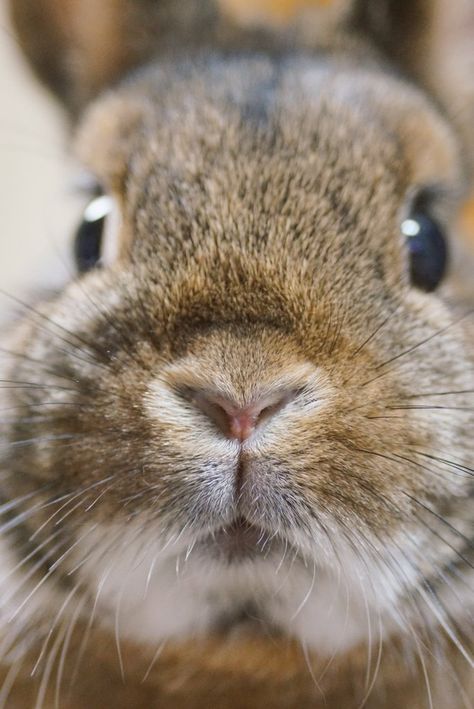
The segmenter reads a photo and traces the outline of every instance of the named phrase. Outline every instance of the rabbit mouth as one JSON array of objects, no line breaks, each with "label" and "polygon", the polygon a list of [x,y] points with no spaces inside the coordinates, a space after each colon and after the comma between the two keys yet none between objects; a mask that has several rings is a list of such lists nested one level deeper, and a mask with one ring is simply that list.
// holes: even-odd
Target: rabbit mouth
[{"label": "rabbit mouth", "polygon": [[216,560],[231,564],[265,558],[274,553],[288,548],[289,544],[277,534],[271,533],[265,529],[248,521],[243,517],[239,517],[231,523],[225,525],[208,535],[200,542],[199,546],[201,553]]}]

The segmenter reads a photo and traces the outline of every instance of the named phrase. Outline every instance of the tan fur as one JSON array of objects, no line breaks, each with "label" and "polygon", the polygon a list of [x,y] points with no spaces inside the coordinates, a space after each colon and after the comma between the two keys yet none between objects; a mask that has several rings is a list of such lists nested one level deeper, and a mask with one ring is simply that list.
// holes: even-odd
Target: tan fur
[{"label": "tan fur", "polygon": [[[60,703],[67,709],[102,709],[105,705],[118,709],[202,709],[211,703],[221,709],[286,709],[293,707],[300,709],[322,709],[327,706],[339,708],[349,706],[346,698],[355,692],[354,683],[360,682],[359,691],[364,694],[363,684],[367,663],[367,648],[358,648],[342,661],[336,659],[329,665],[326,659],[312,658],[310,667],[299,646],[288,641],[244,636],[223,640],[215,639],[167,647],[149,673],[147,682],[143,684],[143,677],[149,671],[150,659],[141,648],[128,643],[122,643],[126,682],[122,679],[117,661],[115,644],[112,638],[95,632],[90,639],[95,651],[82,657],[81,664],[82,681],[76,695]],[[415,682],[407,676],[407,668],[402,652],[394,643],[385,653],[378,681],[380,692],[367,700],[368,709],[388,709],[404,706],[414,709],[424,709],[426,705],[426,689],[423,681]],[[26,671],[10,696],[9,708],[18,709],[33,705],[37,694],[37,687]],[[70,651],[71,657],[79,651],[84,629],[79,629],[72,638]],[[446,707],[456,706],[456,680],[444,696]],[[65,697],[74,666],[66,668],[62,681]],[[56,689],[52,685],[47,695],[46,706],[54,706]],[[422,674],[422,669],[414,659],[410,672]],[[437,670],[427,663],[435,687]]]},{"label": "tan fur", "polygon": [[345,0],[225,0],[218,0],[223,12],[231,16],[233,20],[244,25],[254,24],[273,25],[278,27],[285,26],[301,13],[310,11],[319,12],[319,22],[327,23],[334,19],[339,22],[343,14],[350,9],[350,2]]},{"label": "tan fur", "polygon": [[[408,71],[425,86],[436,24],[425,23],[435,6],[388,3],[386,16],[374,15],[374,3],[358,3],[301,40],[298,17],[288,35],[239,30],[210,8],[209,25],[178,53],[169,49],[189,5],[134,4],[103,2],[92,33],[86,20],[93,3],[77,5],[66,24],[81,58],[73,73],[63,64],[73,89],[65,91],[44,63],[49,51],[33,43],[25,0],[13,8],[28,47],[46,78],[76,111],[103,85],[113,87],[81,113],[75,148],[80,159],[121,207],[119,260],[106,269],[93,271],[37,305],[13,329],[2,400],[12,419],[5,425],[2,494],[5,501],[25,496],[6,517],[14,526],[4,537],[7,580],[2,603],[5,706],[146,708],[315,709],[464,709],[474,697],[469,654],[473,651],[472,495],[474,358],[468,261],[458,255],[444,284],[432,295],[410,285],[407,248],[400,228],[418,191],[435,187],[431,208],[456,251],[455,221],[470,182],[462,134],[433,99],[402,72]],[[290,402],[242,447],[222,436],[195,403],[197,395],[222,394],[240,406],[281,389]],[[261,530],[254,557],[240,565],[222,555],[220,531],[231,529],[237,517]],[[64,61],[59,5],[48,6],[53,52]],[[239,46],[266,47],[268,52],[222,55],[214,48]],[[115,86],[117,76],[147,57],[146,66]],[[317,54],[288,50],[295,44],[316,44]]]}]

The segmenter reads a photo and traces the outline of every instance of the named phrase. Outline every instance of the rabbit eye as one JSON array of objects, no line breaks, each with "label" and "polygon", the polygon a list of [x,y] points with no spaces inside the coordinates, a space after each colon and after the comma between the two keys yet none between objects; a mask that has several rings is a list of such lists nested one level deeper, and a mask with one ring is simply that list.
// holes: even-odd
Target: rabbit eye
[{"label": "rabbit eye", "polygon": [[411,217],[402,222],[401,231],[406,238],[410,257],[410,275],[412,284],[426,292],[430,292],[436,289],[445,274],[448,263],[448,255],[446,239],[442,229],[435,219],[421,212],[415,212]]},{"label": "rabbit eye", "polygon": [[98,265],[107,265],[116,258],[117,246],[117,233],[119,229],[119,224],[117,206],[114,199],[108,195],[103,194],[96,197],[87,205],[76,233],[76,237],[74,241],[74,253],[77,269],[81,273],[85,273]]},{"label": "rabbit eye", "polygon": [[81,222],[77,230],[74,243],[74,254],[77,268],[80,273],[84,273],[95,267],[101,261],[107,217],[113,212],[113,199],[106,195],[101,195],[92,200],[85,209]]}]

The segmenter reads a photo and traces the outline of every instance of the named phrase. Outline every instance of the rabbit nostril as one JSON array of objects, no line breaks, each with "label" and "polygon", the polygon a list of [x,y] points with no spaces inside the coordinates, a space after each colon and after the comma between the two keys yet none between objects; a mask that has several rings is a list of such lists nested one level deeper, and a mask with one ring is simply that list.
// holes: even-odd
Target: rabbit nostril
[{"label": "rabbit nostril", "polygon": [[254,432],[282,409],[294,397],[294,392],[276,392],[272,395],[265,396],[260,399],[243,406],[221,395],[202,391],[192,393],[188,391],[186,397],[194,406],[202,411],[227,438],[238,441],[242,443],[250,438]]}]

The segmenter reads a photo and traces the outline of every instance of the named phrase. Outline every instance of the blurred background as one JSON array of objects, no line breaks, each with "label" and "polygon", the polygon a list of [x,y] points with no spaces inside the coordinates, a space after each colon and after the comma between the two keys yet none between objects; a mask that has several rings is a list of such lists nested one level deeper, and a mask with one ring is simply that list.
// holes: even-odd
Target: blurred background
[{"label": "blurred background", "polygon": [[61,111],[34,79],[22,58],[8,22],[5,0],[0,0],[0,206],[1,220],[0,243],[0,289],[14,293],[30,288],[44,281],[45,274],[52,269],[54,277],[64,271],[64,256],[70,243],[72,223],[79,218],[80,207],[71,196],[71,172],[65,152],[65,125]]}]

